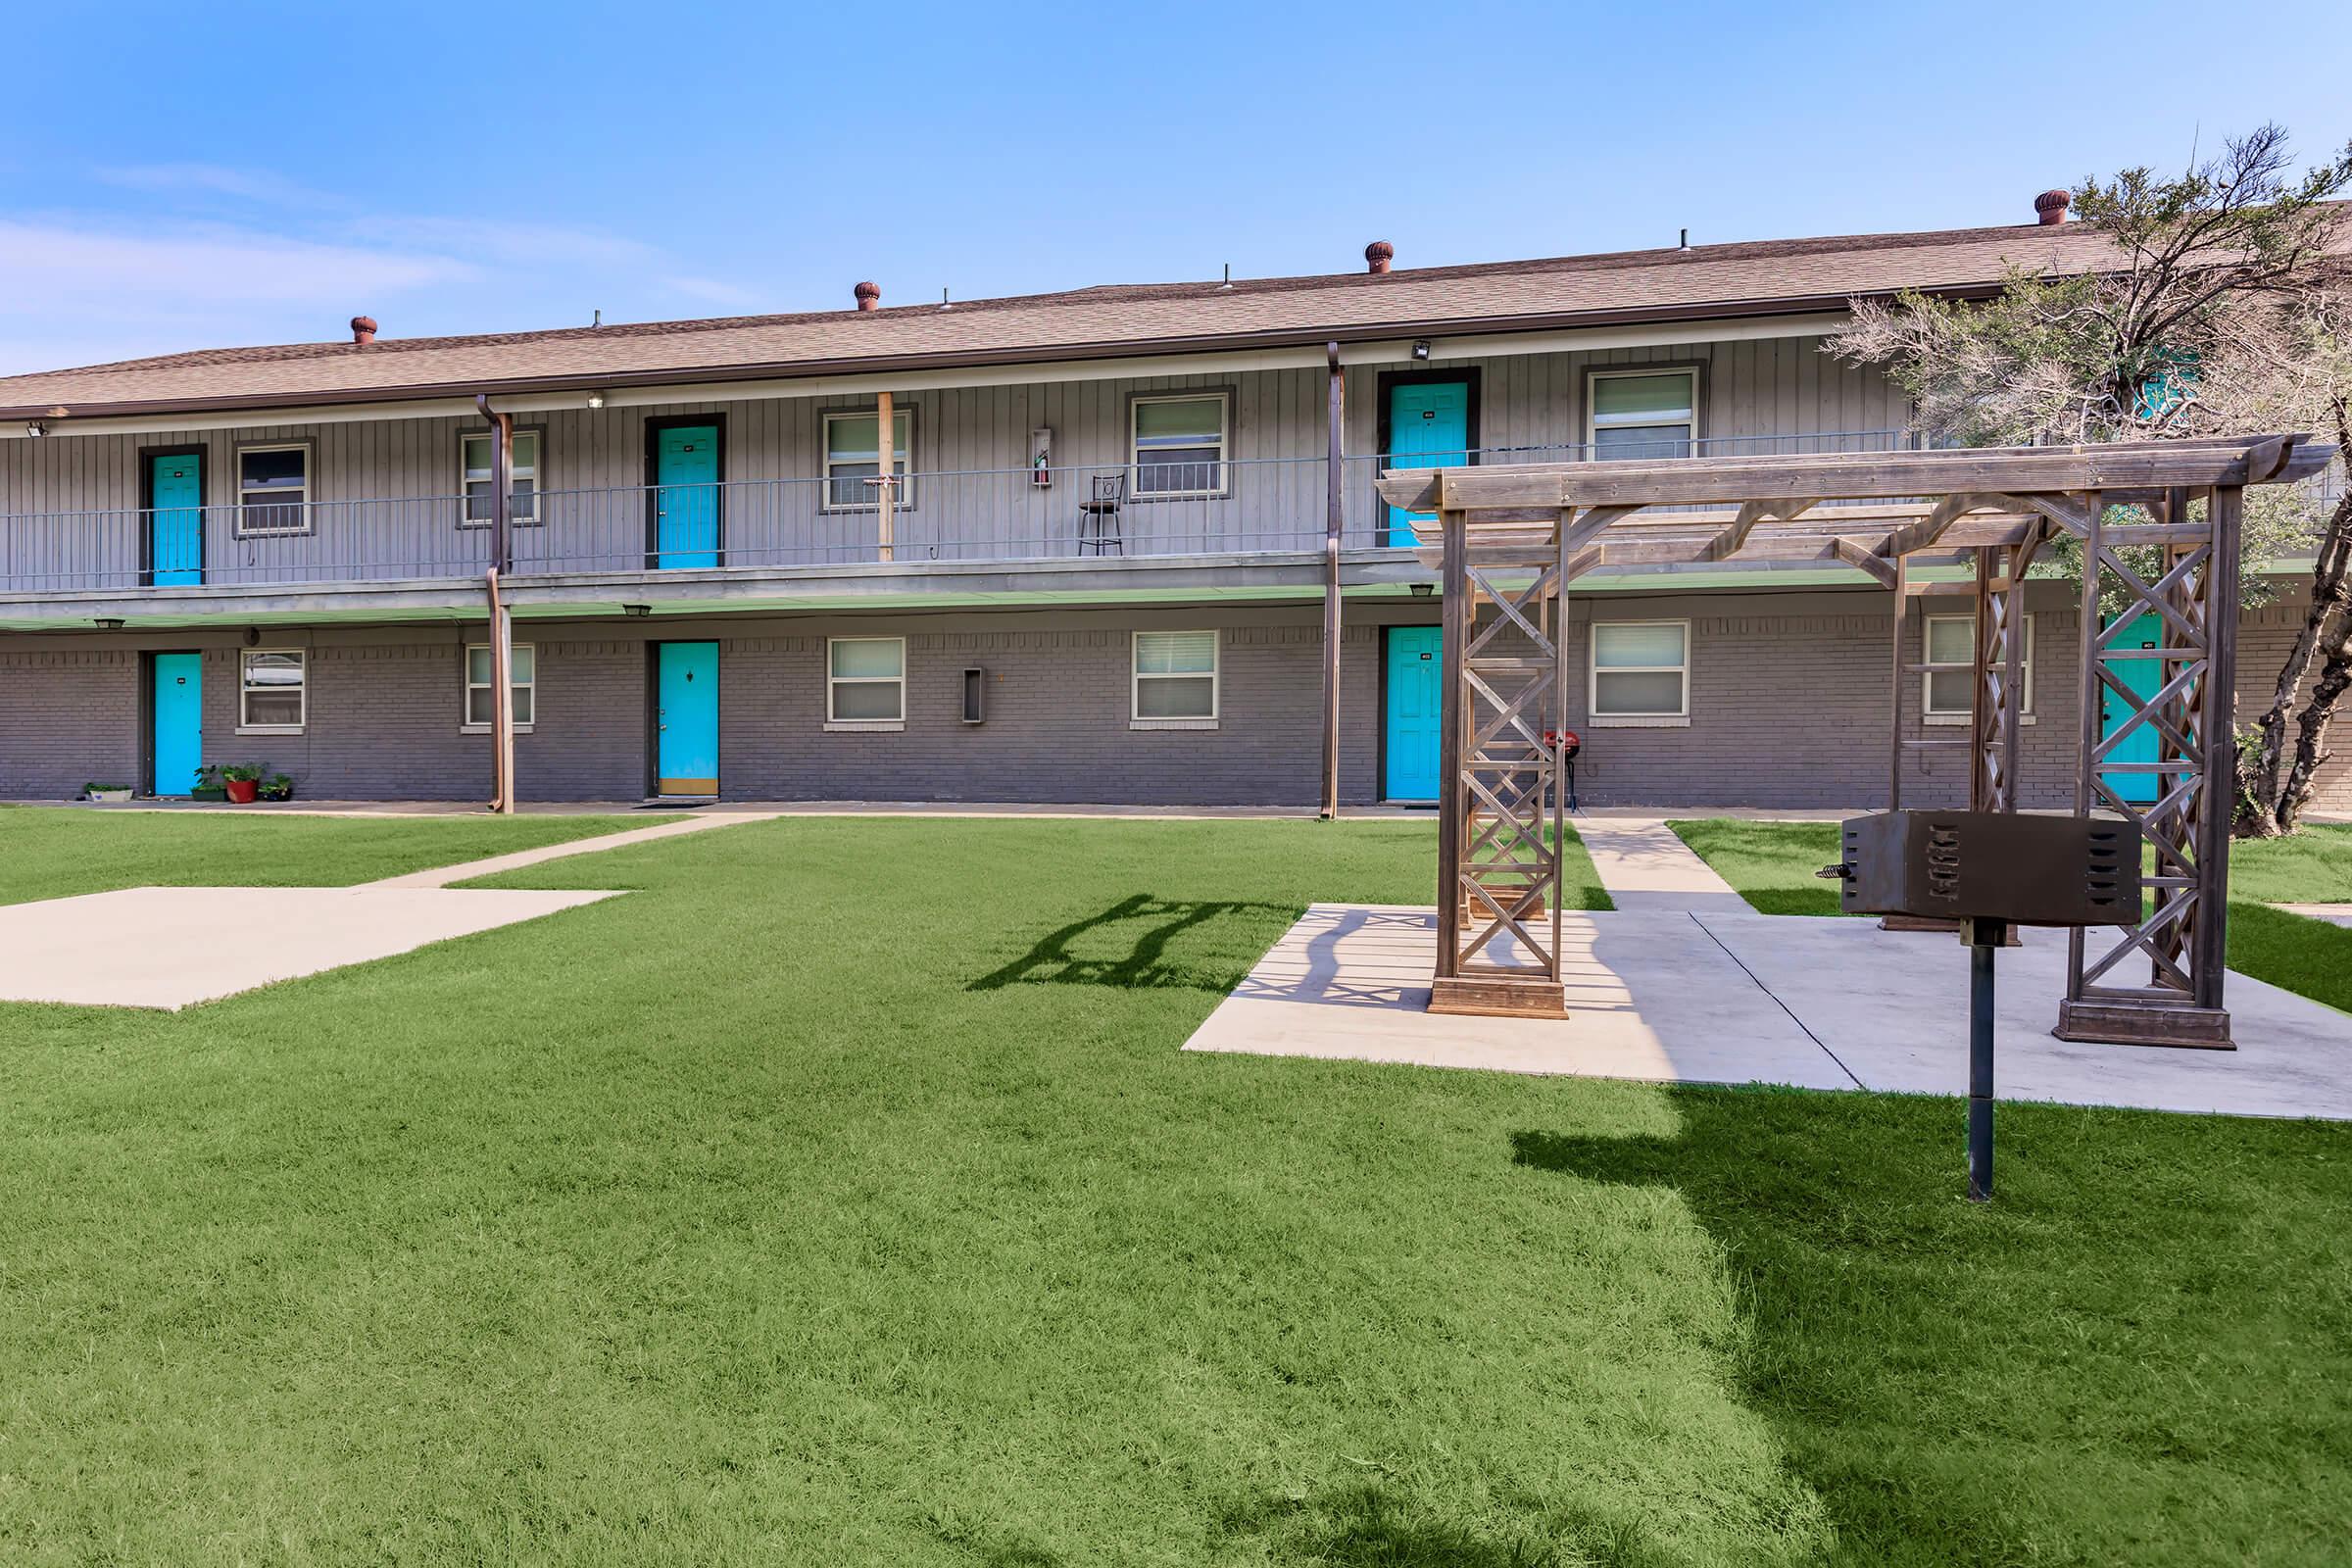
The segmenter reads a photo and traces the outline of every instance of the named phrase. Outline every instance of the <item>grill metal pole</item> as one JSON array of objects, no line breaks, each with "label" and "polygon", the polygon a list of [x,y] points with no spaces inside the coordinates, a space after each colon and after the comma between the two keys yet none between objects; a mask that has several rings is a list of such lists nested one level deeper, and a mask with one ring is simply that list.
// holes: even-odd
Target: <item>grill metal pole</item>
[{"label": "grill metal pole", "polygon": [[2006,939],[2006,921],[1976,919],[1962,922],[1970,954],[1970,1081],[1967,1129],[1968,1198],[1975,1202],[1990,1201],[1993,1189],[1994,983],[1995,952]]}]

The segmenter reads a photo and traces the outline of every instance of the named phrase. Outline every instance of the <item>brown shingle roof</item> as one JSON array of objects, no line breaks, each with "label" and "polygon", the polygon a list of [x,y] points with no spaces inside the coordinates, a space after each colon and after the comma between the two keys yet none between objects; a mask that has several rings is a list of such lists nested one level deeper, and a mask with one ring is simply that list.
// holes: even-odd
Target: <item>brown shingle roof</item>
[{"label": "brown shingle roof", "polygon": [[447,337],[217,349],[0,379],[0,416],[79,416],[367,401],[463,393],[1004,363],[1500,329],[1792,312],[1905,288],[1963,290],[1996,284],[2009,267],[2079,272],[2112,259],[2109,243],[2085,226],[2068,224],[1759,242],[1390,271],[1202,283],[1110,285],[1053,294],[933,305]]}]

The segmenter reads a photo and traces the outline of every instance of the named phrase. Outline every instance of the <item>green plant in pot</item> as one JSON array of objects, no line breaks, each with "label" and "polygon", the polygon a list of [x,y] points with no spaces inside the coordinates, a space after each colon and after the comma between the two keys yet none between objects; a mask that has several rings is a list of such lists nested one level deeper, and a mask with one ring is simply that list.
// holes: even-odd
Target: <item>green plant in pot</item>
[{"label": "green plant in pot", "polygon": [[294,780],[283,772],[270,774],[259,781],[257,791],[259,800],[282,802],[292,800],[294,792]]},{"label": "green plant in pot", "polygon": [[190,792],[190,799],[200,801],[222,801],[227,799],[220,764],[204,764],[197,769],[195,783]]},{"label": "green plant in pot", "polygon": [[228,801],[235,804],[250,804],[256,800],[260,781],[265,773],[266,763],[222,764],[220,774]]}]

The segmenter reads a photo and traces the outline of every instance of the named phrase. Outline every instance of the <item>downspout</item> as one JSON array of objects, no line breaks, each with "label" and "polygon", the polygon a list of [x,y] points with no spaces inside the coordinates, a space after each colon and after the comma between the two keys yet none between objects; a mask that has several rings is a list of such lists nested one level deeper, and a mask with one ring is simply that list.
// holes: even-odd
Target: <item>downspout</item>
[{"label": "downspout", "polygon": [[1340,682],[1343,624],[1340,564],[1344,522],[1344,377],[1337,341],[1327,342],[1327,514],[1324,551],[1326,573],[1324,615],[1323,721],[1320,818],[1335,821],[1339,813]]},{"label": "downspout", "polygon": [[494,792],[488,808],[496,814],[514,814],[517,807],[514,783],[511,615],[502,599],[501,578],[511,567],[511,479],[512,415],[492,410],[488,394],[476,394],[476,405],[491,426],[493,452],[491,564],[485,574],[493,666],[493,749]]}]

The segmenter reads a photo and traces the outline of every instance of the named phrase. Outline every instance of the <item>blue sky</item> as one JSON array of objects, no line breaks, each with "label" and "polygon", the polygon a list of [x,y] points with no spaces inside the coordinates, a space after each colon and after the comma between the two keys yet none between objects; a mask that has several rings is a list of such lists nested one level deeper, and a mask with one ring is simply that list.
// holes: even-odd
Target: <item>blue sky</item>
[{"label": "blue sky", "polygon": [[972,7],[810,5],[164,6],[65,1],[12,14],[0,116],[0,373],[206,346],[333,338],[363,310],[396,337],[680,317],[848,307],[853,281],[876,278],[888,304],[1141,280],[1354,270],[1366,240],[1391,239],[1402,267],[1671,244],[1687,224],[1694,242],[2024,221],[2034,191],[2136,163],[2179,167],[2194,145],[2276,119],[2313,155],[2352,138],[2352,34],[2339,2],[2230,11],[2152,0],[1984,12],[1974,27],[1893,6],[1574,5]]}]

